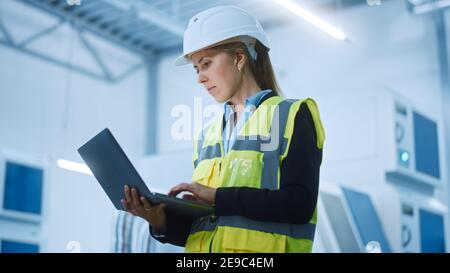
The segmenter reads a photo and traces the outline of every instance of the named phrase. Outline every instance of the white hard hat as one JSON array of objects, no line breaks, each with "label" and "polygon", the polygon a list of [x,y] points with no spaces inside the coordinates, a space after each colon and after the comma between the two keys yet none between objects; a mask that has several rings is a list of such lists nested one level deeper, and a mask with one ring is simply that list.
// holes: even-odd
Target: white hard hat
[{"label": "white hard hat", "polygon": [[190,63],[190,55],[198,51],[232,38],[236,38],[246,44],[252,57],[256,60],[256,53],[253,48],[257,39],[262,44],[268,49],[270,48],[267,36],[257,19],[241,8],[234,6],[227,5],[214,7],[203,11],[193,16],[190,20],[187,28],[184,33],[183,46],[183,55],[179,57],[175,60],[175,65],[182,65]]}]

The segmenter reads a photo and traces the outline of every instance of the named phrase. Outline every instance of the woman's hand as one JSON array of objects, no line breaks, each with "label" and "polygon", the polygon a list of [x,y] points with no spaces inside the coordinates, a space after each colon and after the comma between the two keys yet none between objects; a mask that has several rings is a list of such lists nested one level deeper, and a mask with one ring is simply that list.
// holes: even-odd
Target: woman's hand
[{"label": "woman's hand", "polygon": [[124,188],[125,199],[121,200],[123,206],[126,211],[134,215],[142,218],[146,220],[155,230],[159,232],[164,233],[166,226],[166,217],[164,208],[166,204],[153,205],[144,197],[139,195],[138,190],[134,188],[130,189],[127,185]]},{"label": "woman's hand", "polygon": [[215,203],[215,199],[216,189],[214,188],[208,187],[198,183],[194,182],[192,183],[182,183],[174,187],[169,191],[168,195],[171,196],[175,196],[179,194],[180,192],[187,191],[191,193],[193,194],[191,195],[184,195],[183,197],[184,199],[193,200],[209,204],[213,204]]}]

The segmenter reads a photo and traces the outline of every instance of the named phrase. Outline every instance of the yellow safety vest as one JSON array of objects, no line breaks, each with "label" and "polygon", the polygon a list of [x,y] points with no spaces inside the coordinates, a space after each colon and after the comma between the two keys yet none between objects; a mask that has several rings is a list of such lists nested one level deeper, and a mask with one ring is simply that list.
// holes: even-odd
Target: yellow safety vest
[{"label": "yellow safety vest", "polygon": [[[221,116],[202,131],[195,143],[193,159],[195,169],[191,180],[210,187],[248,187],[275,190],[280,188],[280,167],[288,152],[294,126],[296,115],[302,103],[306,103],[311,113],[315,126],[317,138],[317,147],[322,150],[324,139],[324,132],[316,103],[312,99],[298,100],[284,100],[278,96],[274,96],[263,101],[240,130],[236,140],[229,152],[225,156],[222,144],[223,116]],[[193,224],[185,246],[185,252],[311,252],[317,218],[317,206],[312,218],[308,224],[295,224],[257,221],[241,216],[210,216],[197,219]]]}]

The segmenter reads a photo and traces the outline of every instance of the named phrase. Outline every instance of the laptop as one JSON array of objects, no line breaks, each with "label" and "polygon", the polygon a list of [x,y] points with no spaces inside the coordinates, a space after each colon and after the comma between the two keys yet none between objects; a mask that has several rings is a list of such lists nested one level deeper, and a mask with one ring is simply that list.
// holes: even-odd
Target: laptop
[{"label": "laptop", "polygon": [[78,152],[89,167],[97,180],[117,210],[124,210],[120,199],[125,199],[124,192],[124,186],[127,185],[131,188],[136,188],[141,196],[145,196],[152,204],[166,203],[166,209],[176,211],[184,215],[196,218],[212,214],[214,210],[212,205],[205,204],[190,200],[187,200],[150,191],[108,128],[106,128],[99,133],[78,149]]}]

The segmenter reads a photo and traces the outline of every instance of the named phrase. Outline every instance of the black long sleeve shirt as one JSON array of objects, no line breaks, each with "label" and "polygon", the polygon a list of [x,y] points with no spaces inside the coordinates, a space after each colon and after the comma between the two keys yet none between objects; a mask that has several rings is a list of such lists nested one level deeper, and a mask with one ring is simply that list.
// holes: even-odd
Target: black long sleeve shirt
[{"label": "black long sleeve shirt", "polygon": [[[296,224],[304,224],[309,222],[312,218],[317,201],[319,184],[319,172],[322,159],[322,150],[317,147],[317,137],[313,119],[307,105],[303,102],[296,116],[293,134],[288,153],[281,166],[280,175],[280,189],[276,190],[260,189],[244,187],[237,187],[217,188],[215,199],[215,216],[241,215],[254,220],[272,222],[280,222]],[[152,235],[162,243],[169,243],[179,246],[185,245],[193,220],[173,211],[166,211],[166,231],[163,238],[155,237],[151,229]],[[264,97],[260,103],[275,94],[271,93]]]}]

